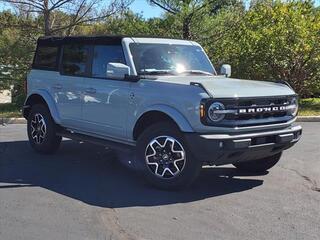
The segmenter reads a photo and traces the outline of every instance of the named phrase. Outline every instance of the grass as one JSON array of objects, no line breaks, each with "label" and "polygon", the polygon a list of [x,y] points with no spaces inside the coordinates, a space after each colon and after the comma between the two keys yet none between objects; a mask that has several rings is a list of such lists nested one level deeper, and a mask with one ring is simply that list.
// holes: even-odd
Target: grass
[{"label": "grass", "polygon": [[[320,116],[320,98],[310,98],[308,99],[301,99],[299,103],[299,115],[302,116]],[[0,118],[9,118],[22,117],[21,112],[19,107],[13,104],[0,104]]]},{"label": "grass", "polygon": [[320,98],[309,98],[307,99],[301,99],[299,103],[299,115],[302,116],[320,116]]},{"label": "grass", "polygon": [[20,112],[20,107],[16,106],[15,104],[6,103],[4,104],[0,104],[0,118],[13,118],[22,117],[21,110]]}]

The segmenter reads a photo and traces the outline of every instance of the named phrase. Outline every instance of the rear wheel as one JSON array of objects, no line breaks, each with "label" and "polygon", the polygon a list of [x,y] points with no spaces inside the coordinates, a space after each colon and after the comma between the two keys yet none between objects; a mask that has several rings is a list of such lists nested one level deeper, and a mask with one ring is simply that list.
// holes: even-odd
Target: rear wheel
[{"label": "rear wheel", "polygon": [[41,104],[37,104],[32,107],[30,113],[28,117],[28,123],[27,128],[29,141],[32,148],[38,152],[48,154],[53,153],[59,148],[61,141],[61,137],[56,135],[56,129],[57,127],[53,120],[49,111],[47,107]]},{"label": "rear wheel", "polygon": [[281,151],[280,153],[279,153],[275,155],[259,159],[251,161],[235,163],[236,164],[232,164],[239,169],[250,172],[256,173],[260,173],[265,172],[276,164],[277,164],[281,157],[282,153]]},{"label": "rear wheel", "polygon": [[198,175],[202,166],[201,162],[197,161],[189,150],[181,132],[179,130],[175,125],[169,122],[161,122],[152,125],[145,130],[138,139],[137,144],[137,156],[142,166],[143,171],[146,178],[152,185],[161,189],[174,190],[182,189],[192,183]]}]

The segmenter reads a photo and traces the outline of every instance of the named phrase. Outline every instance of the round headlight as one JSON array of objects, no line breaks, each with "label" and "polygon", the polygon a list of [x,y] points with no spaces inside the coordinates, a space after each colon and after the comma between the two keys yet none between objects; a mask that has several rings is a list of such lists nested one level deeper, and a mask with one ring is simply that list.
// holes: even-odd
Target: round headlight
[{"label": "round headlight", "polygon": [[290,103],[290,107],[289,111],[292,116],[296,116],[298,112],[298,102],[297,98],[294,97],[294,99],[293,97]]},{"label": "round headlight", "polygon": [[225,110],[225,106],[222,103],[218,102],[213,102],[215,103],[212,103],[208,110],[208,115],[211,121],[216,122],[220,121],[225,117],[225,113],[223,113],[223,110]]}]

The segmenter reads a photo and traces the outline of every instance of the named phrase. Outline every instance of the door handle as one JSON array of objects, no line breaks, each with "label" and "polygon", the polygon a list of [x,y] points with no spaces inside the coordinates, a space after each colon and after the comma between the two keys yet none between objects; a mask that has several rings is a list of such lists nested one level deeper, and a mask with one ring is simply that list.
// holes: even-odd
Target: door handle
[{"label": "door handle", "polygon": [[92,88],[87,88],[85,91],[85,93],[90,94],[95,94],[96,93],[96,89]]},{"label": "door handle", "polygon": [[62,85],[60,84],[55,84],[52,86],[54,89],[61,90],[62,89]]}]

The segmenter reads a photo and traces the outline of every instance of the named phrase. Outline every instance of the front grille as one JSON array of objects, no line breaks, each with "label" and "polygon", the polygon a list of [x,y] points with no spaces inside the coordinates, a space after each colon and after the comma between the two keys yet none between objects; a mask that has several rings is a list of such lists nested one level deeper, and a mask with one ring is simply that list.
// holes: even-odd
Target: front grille
[{"label": "front grille", "polygon": [[291,98],[289,97],[283,96],[285,97],[280,97],[262,98],[249,98],[241,99],[237,100],[237,106],[241,106],[241,107],[245,106],[249,106],[256,105],[261,106],[274,104],[275,105],[282,105],[290,102]]},{"label": "front grille", "polygon": [[288,114],[285,112],[280,112],[276,113],[271,113],[255,114],[251,114],[233,115],[229,114],[224,118],[227,120],[241,120],[260,119],[275,118],[284,117]]},{"label": "front grille", "polygon": [[225,118],[227,120],[249,120],[253,119],[257,120],[260,119],[275,118],[279,118],[287,116],[287,112],[286,111],[282,111],[280,112],[268,113],[264,113],[246,114],[238,114],[240,115],[232,114],[227,114]]},{"label": "front grille", "polygon": [[226,114],[224,120],[219,123],[214,125],[229,127],[242,127],[264,125],[282,123],[284,123],[294,118],[287,110],[271,111],[251,112],[239,113],[240,109],[244,110],[253,109],[257,109],[275,107],[287,106],[291,103],[292,99],[296,96],[281,96],[279,97],[264,97],[250,98],[228,99],[214,99],[210,104],[215,101],[222,102],[227,110],[235,111]]}]

